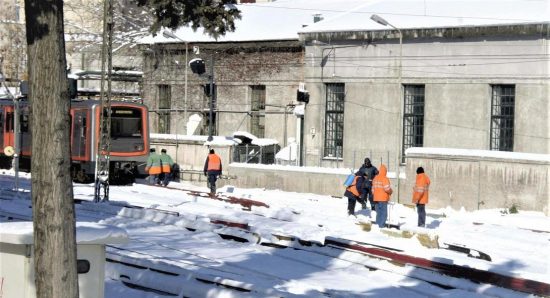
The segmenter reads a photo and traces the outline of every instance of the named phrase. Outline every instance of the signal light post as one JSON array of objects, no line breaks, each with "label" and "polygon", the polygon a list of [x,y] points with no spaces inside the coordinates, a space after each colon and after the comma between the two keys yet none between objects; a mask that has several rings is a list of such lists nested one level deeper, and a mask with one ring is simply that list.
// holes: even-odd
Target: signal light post
[{"label": "signal light post", "polygon": [[213,116],[214,102],[216,98],[216,93],[214,89],[214,55],[212,55],[211,58],[210,73],[209,77],[210,91],[210,98],[209,119],[209,132],[208,141],[212,141],[213,139]]},{"label": "signal light post", "polygon": [[[209,112],[209,130],[208,141],[213,141],[213,117],[214,103],[216,99],[216,93],[214,79],[214,55],[212,54],[211,58],[210,69],[208,77],[209,91],[206,95],[210,97]],[[193,73],[198,74],[199,76],[205,73],[205,68],[204,61],[199,58],[195,58],[190,61],[189,65]]]}]

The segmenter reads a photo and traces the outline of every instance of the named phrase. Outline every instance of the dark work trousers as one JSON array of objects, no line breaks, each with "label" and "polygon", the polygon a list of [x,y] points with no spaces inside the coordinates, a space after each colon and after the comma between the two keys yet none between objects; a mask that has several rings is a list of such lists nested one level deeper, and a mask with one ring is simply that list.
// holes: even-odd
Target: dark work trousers
[{"label": "dark work trousers", "polygon": [[160,178],[161,181],[163,186],[167,186],[169,183],[171,179],[171,173],[162,173],[159,178]]},{"label": "dark work trousers", "polygon": [[209,188],[211,193],[215,193],[216,191],[216,183],[218,175],[217,173],[208,173],[207,184]]},{"label": "dark work trousers", "polygon": [[361,197],[355,196],[352,193],[351,198],[347,196],[348,200],[348,215],[355,215],[355,209],[356,201],[357,201],[363,206],[365,206],[365,207],[362,207],[362,209],[366,209],[366,202],[362,199],[362,195]]},{"label": "dark work trousers", "polygon": [[426,213],[425,208],[425,204],[418,204],[416,205],[418,216],[418,226],[420,227],[424,227],[425,225]]},{"label": "dark work trousers", "polygon": [[364,192],[362,195],[362,199],[365,204],[364,207],[365,210],[366,208],[366,203],[367,197],[371,207],[372,212],[373,211],[375,211],[375,203],[373,199],[372,186],[368,186],[364,188]]},{"label": "dark work trousers", "polygon": [[388,202],[377,202],[375,206],[376,206],[376,224],[381,228],[385,227],[385,225],[387,218],[387,210]]}]

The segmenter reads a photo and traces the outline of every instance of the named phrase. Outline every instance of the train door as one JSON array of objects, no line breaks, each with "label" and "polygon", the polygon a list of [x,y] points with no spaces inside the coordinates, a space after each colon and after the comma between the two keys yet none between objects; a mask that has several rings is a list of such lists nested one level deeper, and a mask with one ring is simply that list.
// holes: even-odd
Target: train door
[{"label": "train door", "polygon": [[4,140],[4,123],[5,125],[4,118],[4,107],[0,107],[0,148],[2,151],[3,152],[4,147],[5,149]]},{"label": "train door", "polygon": [[72,123],[71,130],[71,154],[73,160],[77,160],[84,161],[89,159],[88,141],[89,139],[88,110],[84,109],[72,109],[71,112]]},{"label": "train door", "polygon": [[2,135],[3,144],[4,148],[7,146],[14,146],[14,131],[13,127],[14,113],[14,108],[11,106],[5,106],[3,113],[2,112],[3,116],[4,123]]}]

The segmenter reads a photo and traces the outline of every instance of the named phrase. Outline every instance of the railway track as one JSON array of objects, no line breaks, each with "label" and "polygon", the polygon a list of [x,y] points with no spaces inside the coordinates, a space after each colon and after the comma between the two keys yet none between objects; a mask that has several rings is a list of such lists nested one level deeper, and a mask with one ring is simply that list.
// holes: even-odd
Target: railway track
[{"label": "railway track", "polygon": [[[266,249],[270,249],[271,257],[280,258],[279,262],[294,262],[314,268],[319,271],[326,268],[309,260],[285,255],[284,251],[289,249],[313,255],[312,259],[324,258],[328,260],[360,265],[372,271],[381,271],[404,276],[434,285],[444,290],[456,287],[456,280],[468,279],[472,282],[463,291],[473,291],[479,283],[491,284],[500,287],[537,295],[548,295],[550,291],[548,285],[540,282],[497,274],[487,271],[435,262],[410,256],[399,250],[374,244],[364,243],[338,238],[326,238],[324,243],[302,239],[292,235],[282,235],[278,233],[265,237],[254,232],[254,227],[249,226],[246,221],[236,222],[226,219],[201,217],[194,214],[131,205],[103,204],[92,204],[81,200],[76,209],[79,220],[87,219],[115,225],[121,223],[138,225],[145,219],[154,222],[164,229],[168,227],[188,237],[206,238],[200,246],[217,248],[221,245],[231,247],[238,245],[254,250],[258,253],[265,253]],[[191,280],[204,286],[213,287],[221,291],[238,291],[248,295],[279,296],[291,297],[292,293],[273,290],[273,285],[289,282],[287,278],[241,266],[229,265],[215,257],[200,255],[190,250],[170,244],[139,240],[139,233],[129,235],[134,246],[155,247],[157,251],[165,251],[164,255],[155,255],[126,246],[109,246],[107,250],[108,265],[120,272],[118,279],[129,286],[144,290],[178,296],[184,289],[169,289],[164,286],[156,286],[151,283],[154,274],[162,274]],[[18,199],[21,212],[7,211],[0,211],[0,216],[30,220],[30,200],[26,205]],[[317,295],[330,297],[339,295],[328,290],[319,289]],[[177,261],[165,255],[176,255],[180,256]],[[240,243],[222,241],[218,238],[234,240]],[[254,285],[260,276],[263,285]],[[191,195],[207,197],[197,192],[191,192]],[[255,276],[255,280],[246,279],[247,276]],[[196,262],[199,258],[205,263]],[[194,260],[185,262],[188,258]]]}]

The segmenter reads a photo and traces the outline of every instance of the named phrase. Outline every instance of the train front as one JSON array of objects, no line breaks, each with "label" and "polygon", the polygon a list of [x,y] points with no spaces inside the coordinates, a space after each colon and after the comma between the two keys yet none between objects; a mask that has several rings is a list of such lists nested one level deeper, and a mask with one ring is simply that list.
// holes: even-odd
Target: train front
[{"label": "train front", "polygon": [[[128,184],[134,182],[135,178],[145,176],[145,166],[149,152],[149,116],[147,107],[141,104],[129,102],[111,102],[111,134],[110,138],[111,146],[109,162],[109,179],[112,184]],[[101,118],[99,113],[101,105],[95,104],[93,109],[94,113],[92,128],[94,132],[94,141],[91,150],[93,153],[91,157],[92,165],[97,157],[98,143],[101,137],[99,129]]]},{"label": "train front", "polygon": [[[145,166],[149,151],[148,111],[146,106],[139,104],[127,102],[111,102],[111,110],[110,167],[110,180],[114,183],[127,184],[133,182],[136,177],[145,175]],[[97,121],[97,136],[99,141],[99,106],[96,119]]]}]

